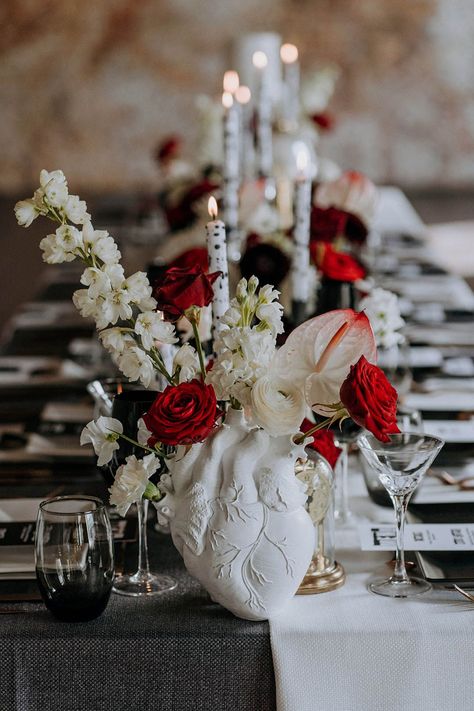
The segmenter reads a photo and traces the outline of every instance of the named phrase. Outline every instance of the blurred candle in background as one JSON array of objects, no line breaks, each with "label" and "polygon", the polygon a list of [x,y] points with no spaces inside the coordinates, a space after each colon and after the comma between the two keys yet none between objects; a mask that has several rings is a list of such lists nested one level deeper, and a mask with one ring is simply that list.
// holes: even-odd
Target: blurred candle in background
[{"label": "blurred candle in background", "polygon": [[229,70],[224,73],[223,82],[223,91],[234,95],[237,91],[239,87],[240,83],[239,76],[237,72],[233,70]]},{"label": "blurred candle in background", "polygon": [[280,55],[283,65],[283,74],[282,97],[280,105],[280,118],[283,130],[291,130],[297,128],[299,119],[300,109],[300,69],[298,59],[298,50],[295,45],[286,43],[281,46]]},{"label": "blurred candle in background", "polygon": [[310,157],[308,149],[303,142],[299,142],[296,147],[296,158],[297,174],[294,193],[294,204],[293,255],[291,271],[292,309],[293,320],[297,325],[306,319],[306,308],[309,297],[310,273],[310,254],[309,250],[310,230],[311,199],[312,195],[312,172],[310,168]]},{"label": "blurred candle in background", "polygon": [[226,229],[223,221],[217,219],[218,213],[217,203],[215,197],[211,196],[208,202],[208,211],[212,219],[206,225],[206,239],[210,274],[219,270],[223,274],[213,283],[214,298],[212,305],[212,341],[223,327],[221,319],[229,307],[229,294],[228,269],[226,243]]},{"label": "blurred candle in background", "polygon": [[255,154],[251,99],[252,95],[248,86],[240,85],[235,93],[235,98],[240,106],[240,139],[239,143],[240,153],[240,170],[241,178],[246,179],[250,179],[254,177],[255,161]]},{"label": "blurred candle in background", "polygon": [[252,61],[258,78],[257,83],[257,95],[256,99],[257,119],[256,141],[257,147],[257,167],[260,177],[267,178],[271,176],[273,164],[272,109],[272,102],[271,98],[270,87],[266,70],[268,62],[266,54],[260,50],[253,53]]}]

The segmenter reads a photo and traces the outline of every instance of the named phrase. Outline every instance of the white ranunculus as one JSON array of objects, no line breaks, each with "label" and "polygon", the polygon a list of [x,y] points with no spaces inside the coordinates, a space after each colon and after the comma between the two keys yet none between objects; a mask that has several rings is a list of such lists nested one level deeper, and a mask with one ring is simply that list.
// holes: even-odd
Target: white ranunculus
[{"label": "white ranunculus", "polygon": [[359,310],[365,312],[371,324],[375,337],[377,345],[385,348],[389,348],[403,341],[403,335],[397,331],[404,326],[405,322],[400,314],[399,301],[397,295],[389,291],[382,288],[375,288],[359,303]]},{"label": "white ranunculus", "polygon": [[90,216],[87,212],[87,205],[85,201],[80,200],[79,196],[75,195],[69,195],[64,206],[64,212],[67,218],[72,222],[76,224],[83,224],[86,220],[90,220]]},{"label": "white ranunculus", "polygon": [[164,321],[161,315],[154,311],[147,311],[138,315],[135,324],[135,331],[141,338],[143,346],[146,350],[150,350],[154,346],[156,341],[168,344],[174,344],[178,340],[175,334],[175,330],[172,323]]},{"label": "white ranunculus", "polygon": [[130,506],[142,498],[150,478],[156,471],[159,465],[159,460],[154,454],[150,454],[139,460],[135,455],[131,455],[126,459],[126,463],[118,468],[113,485],[109,488],[110,498],[110,503],[116,507],[119,514],[125,516]]},{"label": "white ranunculus", "polygon": [[251,391],[251,404],[252,416],[256,423],[268,432],[272,436],[279,436],[297,432],[304,418],[306,405],[302,390],[287,381],[281,379],[273,374],[269,373],[260,377],[254,384]]},{"label": "white ranunculus", "polygon": [[16,203],[15,208],[15,213],[18,224],[25,227],[29,227],[32,223],[34,219],[38,216],[39,212],[36,205],[34,199],[25,199],[27,200],[22,200]]},{"label": "white ranunculus", "polygon": [[82,431],[80,438],[80,445],[92,443],[95,453],[98,457],[98,466],[102,466],[110,462],[114,453],[119,447],[118,439],[123,430],[122,424],[117,419],[101,416],[97,420],[89,422]]},{"label": "white ranunculus", "polygon": [[40,174],[40,185],[49,204],[54,208],[61,208],[65,206],[68,196],[68,189],[66,177],[61,170],[57,170],[50,172],[43,169]]},{"label": "white ranunculus", "polygon": [[185,344],[179,348],[173,359],[173,374],[179,367],[179,381],[180,383],[189,381],[195,378],[200,369],[198,356],[194,348],[187,344]]},{"label": "white ranunculus", "polygon": [[137,346],[131,346],[126,348],[118,358],[118,364],[120,369],[127,378],[131,381],[135,381],[140,380],[147,389],[155,379],[155,372],[153,362],[146,352]]}]

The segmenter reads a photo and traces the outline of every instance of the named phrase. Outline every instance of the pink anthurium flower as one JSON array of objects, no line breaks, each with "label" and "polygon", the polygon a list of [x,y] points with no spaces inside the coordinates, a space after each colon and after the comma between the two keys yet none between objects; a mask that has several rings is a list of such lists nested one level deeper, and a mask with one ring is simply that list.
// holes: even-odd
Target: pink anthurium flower
[{"label": "pink anthurium flower", "polygon": [[339,390],[350,370],[350,366],[356,364],[362,355],[370,362],[376,363],[376,347],[374,335],[368,318],[363,312],[359,313],[351,309],[332,311],[309,320],[294,330],[277,353],[275,358],[274,367],[280,374],[293,382],[304,390],[306,402],[317,413],[327,415],[330,410],[329,406],[340,402]]}]

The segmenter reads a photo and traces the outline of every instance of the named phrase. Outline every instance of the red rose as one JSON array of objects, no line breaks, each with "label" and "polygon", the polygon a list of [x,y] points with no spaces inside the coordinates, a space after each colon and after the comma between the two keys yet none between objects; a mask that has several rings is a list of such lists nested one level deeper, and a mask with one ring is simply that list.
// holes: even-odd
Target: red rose
[{"label": "red rose", "polygon": [[182,269],[186,269],[194,267],[195,265],[199,265],[203,272],[208,272],[208,253],[206,247],[194,247],[182,253],[170,263],[168,268],[172,268],[176,267]]},{"label": "red rose", "polygon": [[166,445],[192,444],[203,441],[212,431],[220,414],[212,385],[206,385],[196,379],[189,382],[184,382],[176,386],[169,386],[162,392],[158,394],[154,402],[148,411],[143,417],[146,427],[152,434],[148,442],[151,447],[158,441]]},{"label": "red rose", "polygon": [[338,237],[344,237],[351,242],[362,243],[366,240],[368,231],[362,221],[355,215],[351,213],[333,206],[326,208],[322,208],[317,206],[313,206],[311,212],[311,240],[327,242],[332,242]]},{"label": "red rose", "polygon": [[336,237],[345,235],[346,224],[348,217],[348,213],[334,207],[324,208],[313,206],[311,212],[311,241],[332,242]]},{"label": "red rose", "polygon": [[[335,445],[334,436],[330,430],[323,429],[313,433],[313,443],[305,445],[315,450],[325,458],[332,468],[334,468],[337,462],[339,456],[342,450]],[[300,426],[300,432],[306,432],[315,425],[307,419],[305,419]]]},{"label": "red rose", "polygon": [[221,272],[215,272],[207,275],[198,264],[192,268],[182,269],[176,267],[168,269],[154,287],[153,295],[157,302],[158,309],[163,311],[165,319],[175,321],[179,319],[190,306],[204,307],[210,304],[214,295],[212,285],[221,274]]},{"label": "red rose", "polygon": [[312,254],[320,271],[324,277],[337,281],[348,282],[353,282],[366,276],[366,271],[362,265],[353,257],[347,253],[335,251],[332,246],[328,244],[323,244],[322,256],[320,256],[319,249],[317,244],[313,244],[311,247]]},{"label": "red rose", "polygon": [[370,431],[378,439],[383,442],[389,441],[388,434],[400,432],[396,421],[397,407],[397,393],[379,367],[368,362],[362,355],[358,362],[350,368],[350,372],[340,388],[340,399],[350,416],[356,423]]}]

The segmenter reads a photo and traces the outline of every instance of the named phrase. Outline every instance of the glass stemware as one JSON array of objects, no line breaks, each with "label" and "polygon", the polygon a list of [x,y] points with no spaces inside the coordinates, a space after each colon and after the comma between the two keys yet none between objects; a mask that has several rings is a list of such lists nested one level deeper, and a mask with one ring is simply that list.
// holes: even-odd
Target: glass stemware
[{"label": "glass stemware", "polygon": [[406,509],[410,498],[425,473],[445,443],[440,439],[429,435],[403,432],[399,434],[389,435],[389,442],[382,443],[369,433],[362,433],[358,438],[359,450],[369,465],[376,470],[380,480],[385,487],[393,503],[396,519],[396,559],[393,575],[387,579],[378,579],[371,582],[368,588],[374,593],[390,597],[405,598],[424,593],[432,588],[426,580],[408,576],[405,565],[404,550],[404,526]]},{"label": "glass stemware", "polygon": [[114,573],[113,541],[111,527],[105,506],[99,498],[86,496],[69,496],[50,499],[41,503],[39,508],[35,541],[36,571],[38,584],[43,599],[48,609],[60,620],[75,622],[91,620],[100,615],[107,605],[111,592]]}]

